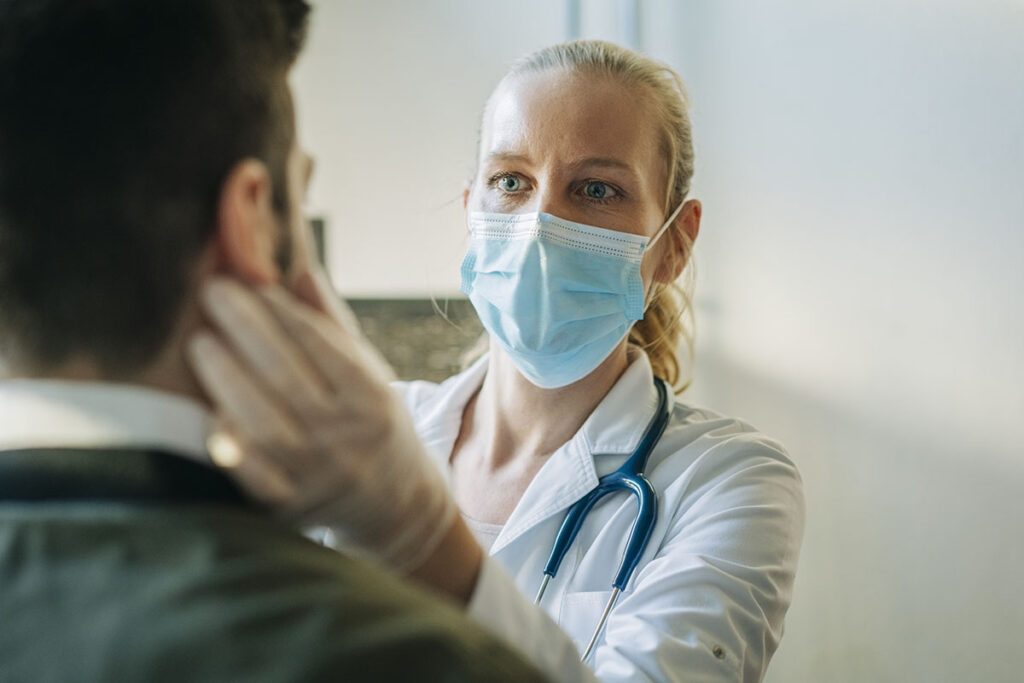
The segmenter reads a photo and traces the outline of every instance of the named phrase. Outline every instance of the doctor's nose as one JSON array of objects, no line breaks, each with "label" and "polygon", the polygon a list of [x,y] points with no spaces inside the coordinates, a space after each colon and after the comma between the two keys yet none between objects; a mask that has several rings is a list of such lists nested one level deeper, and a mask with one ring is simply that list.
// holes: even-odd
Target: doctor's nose
[{"label": "doctor's nose", "polygon": [[550,186],[540,185],[534,196],[535,201],[530,203],[535,206],[527,210],[549,214],[572,221],[576,221],[575,209],[567,197],[562,192],[557,192]]}]

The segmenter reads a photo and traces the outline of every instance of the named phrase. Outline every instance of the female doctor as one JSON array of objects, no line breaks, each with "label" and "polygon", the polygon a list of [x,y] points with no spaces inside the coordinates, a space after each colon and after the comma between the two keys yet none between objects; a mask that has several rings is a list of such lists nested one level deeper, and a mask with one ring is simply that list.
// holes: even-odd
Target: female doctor
[{"label": "female doctor", "polygon": [[[473,617],[515,646],[555,680],[760,681],[778,644],[791,595],[803,526],[803,499],[799,474],[781,446],[744,422],[665,398],[683,386],[677,354],[684,338],[682,320],[691,293],[677,288],[699,230],[702,205],[688,196],[693,169],[691,131],[682,84],[672,70],[632,51],[604,42],[579,41],[546,48],[517,62],[484,107],[477,173],[465,196],[470,237],[461,282],[489,335],[489,351],[465,371],[438,385],[419,381],[396,385],[402,401],[384,387],[389,372],[315,274],[300,278],[293,292],[320,311],[299,303],[279,286],[256,294],[222,282],[207,297],[209,314],[234,347],[197,362],[197,373],[209,388],[261,378],[240,392],[213,392],[227,418],[210,451],[254,494],[287,510],[303,522],[328,527],[330,543],[364,552],[452,597]],[[592,507],[539,600],[545,569],[567,510],[637,452],[661,412],[668,420],[641,470],[657,493],[653,528],[620,592],[612,588],[638,513],[637,498],[625,491],[608,495]]]}]

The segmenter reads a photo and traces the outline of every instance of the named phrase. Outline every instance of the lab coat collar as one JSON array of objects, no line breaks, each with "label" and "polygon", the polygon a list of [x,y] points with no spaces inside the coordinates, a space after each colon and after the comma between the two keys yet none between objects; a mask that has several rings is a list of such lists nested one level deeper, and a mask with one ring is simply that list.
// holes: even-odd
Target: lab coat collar
[{"label": "lab coat collar", "polygon": [[[539,523],[566,509],[598,484],[599,475],[594,456],[630,454],[635,450],[657,408],[657,392],[653,383],[653,372],[646,354],[630,351],[635,355],[631,363],[574,436],[551,456],[534,478],[491,548],[491,555],[496,554]],[[443,460],[444,470],[448,471],[448,460],[460,429],[463,411],[470,398],[479,390],[487,371],[488,359],[486,354],[465,371],[444,383],[432,406],[422,413],[418,425],[420,435],[429,448]],[[599,469],[610,471],[612,463]]]},{"label": "lab coat collar", "polygon": [[634,359],[582,426],[579,435],[585,441],[588,452],[594,455],[609,455],[628,454],[635,451],[658,407],[658,396],[652,368],[646,354],[637,348]]},{"label": "lab coat collar", "polygon": [[447,463],[449,459],[460,429],[464,410],[469,401],[481,387],[488,368],[489,354],[485,354],[466,369],[445,381],[438,387],[438,391],[422,411],[417,411],[416,428],[420,439],[432,449],[435,455]]}]

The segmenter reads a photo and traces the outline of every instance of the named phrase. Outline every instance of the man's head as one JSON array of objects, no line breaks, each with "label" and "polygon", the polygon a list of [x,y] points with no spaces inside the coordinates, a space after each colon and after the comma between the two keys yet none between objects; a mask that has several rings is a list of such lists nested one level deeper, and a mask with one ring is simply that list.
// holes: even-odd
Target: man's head
[{"label": "man's head", "polygon": [[18,373],[37,374],[70,362],[87,363],[110,377],[130,377],[154,361],[177,326],[205,256],[215,252],[213,267],[254,281],[271,280],[291,267],[291,236],[296,227],[296,183],[288,180],[299,164],[287,74],[302,45],[309,6],[301,0],[0,0],[0,356]]}]

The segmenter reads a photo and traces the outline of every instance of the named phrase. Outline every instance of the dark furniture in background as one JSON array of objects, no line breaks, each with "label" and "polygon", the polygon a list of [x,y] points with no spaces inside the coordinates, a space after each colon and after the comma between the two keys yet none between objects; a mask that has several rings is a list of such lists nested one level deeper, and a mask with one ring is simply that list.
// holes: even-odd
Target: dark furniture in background
[{"label": "dark furniture in background", "polygon": [[405,380],[419,379],[440,381],[460,371],[464,354],[476,345],[483,330],[469,301],[464,299],[350,299],[348,303],[359,320],[366,335],[378,347],[394,369],[399,378]]}]

